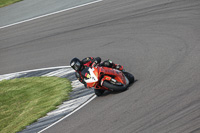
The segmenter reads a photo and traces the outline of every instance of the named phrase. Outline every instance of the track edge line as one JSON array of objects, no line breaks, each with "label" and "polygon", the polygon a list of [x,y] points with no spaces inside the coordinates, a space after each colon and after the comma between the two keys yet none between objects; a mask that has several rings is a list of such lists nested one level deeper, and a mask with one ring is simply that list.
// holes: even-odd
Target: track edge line
[{"label": "track edge line", "polygon": [[59,120],[49,126],[38,132],[39,133],[41,133],[46,130],[55,125],[63,120],[76,112],[86,105],[94,99],[96,98],[96,95],[95,94],[84,103],[75,109],[70,113]]}]

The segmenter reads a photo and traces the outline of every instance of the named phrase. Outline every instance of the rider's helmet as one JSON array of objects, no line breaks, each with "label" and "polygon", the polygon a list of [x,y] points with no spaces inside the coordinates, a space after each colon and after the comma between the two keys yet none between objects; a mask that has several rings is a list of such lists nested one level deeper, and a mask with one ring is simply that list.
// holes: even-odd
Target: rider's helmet
[{"label": "rider's helmet", "polygon": [[79,71],[82,67],[82,63],[79,59],[75,57],[75,58],[72,59],[70,63],[70,65],[74,70]]}]

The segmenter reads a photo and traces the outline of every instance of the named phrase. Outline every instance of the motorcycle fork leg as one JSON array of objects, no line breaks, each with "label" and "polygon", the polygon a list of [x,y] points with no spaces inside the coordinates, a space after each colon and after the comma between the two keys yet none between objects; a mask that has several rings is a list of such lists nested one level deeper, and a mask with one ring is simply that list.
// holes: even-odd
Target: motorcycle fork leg
[{"label": "motorcycle fork leg", "polygon": [[107,80],[110,81],[112,78],[108,76],[104,76],[101,80],[101,87],[103,83],[106,79]]}]

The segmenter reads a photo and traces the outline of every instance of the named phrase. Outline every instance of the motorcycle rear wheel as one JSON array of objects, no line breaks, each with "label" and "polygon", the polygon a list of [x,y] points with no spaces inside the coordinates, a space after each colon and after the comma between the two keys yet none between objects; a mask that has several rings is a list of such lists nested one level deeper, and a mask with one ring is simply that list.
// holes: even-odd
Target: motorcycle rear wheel
[{"label": "motorcycle rear wheel", "polygon": [[135,79],[133,75],[132,74],[127,72],[123,72],[124,75],[128,78],[129,82],[129,84],[130,84],[134,83]]}]

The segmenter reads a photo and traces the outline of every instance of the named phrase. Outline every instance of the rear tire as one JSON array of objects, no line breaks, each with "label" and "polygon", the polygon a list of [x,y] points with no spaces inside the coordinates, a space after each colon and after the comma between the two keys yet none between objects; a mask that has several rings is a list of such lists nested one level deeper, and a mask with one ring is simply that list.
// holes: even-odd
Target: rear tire
[{"label": "rear tire", "polygon": [[104,81],[102,86],[103,86],[111,90],[112,91],[123,91],[127,90],[128,86],[129,85],[124,86],[126,85],[120,85],[122,86],[115,85],[107,81]]},{"label": "rear tire", "polygon": [[102,96],[105,90],[99,89],[94,89],[95,94],[98,96]]},{"label": "rear tire", "polygon": [[135,80],[134,76],[130,73],[126,72],[123,72],[124,75],[128,78],[129,82],[129,84],[132,84]]}]

